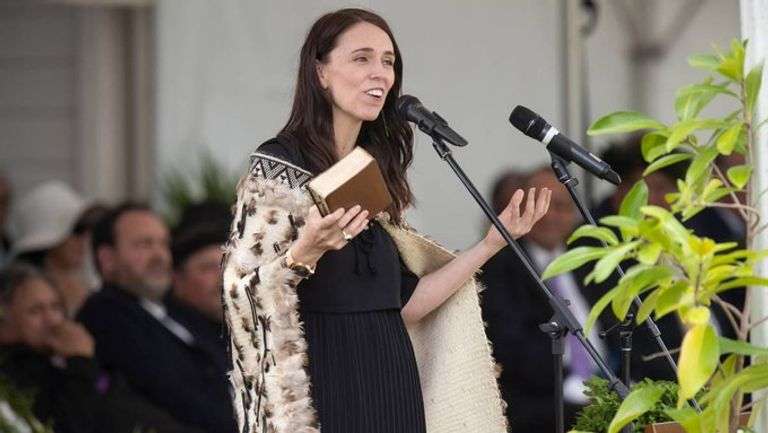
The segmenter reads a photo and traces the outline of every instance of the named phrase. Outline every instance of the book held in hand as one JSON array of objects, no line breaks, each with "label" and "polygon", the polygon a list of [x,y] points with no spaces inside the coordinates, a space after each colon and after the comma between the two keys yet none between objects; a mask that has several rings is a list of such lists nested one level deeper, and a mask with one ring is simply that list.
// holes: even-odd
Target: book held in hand
[{"label": "book held in hand", "polygon": [[357,205],[361,206],[362,210],[368,210],[371,219],[391,205],[392,199],[377,163],[373,156],[359,146],[328,169],[311,180],[307,185],[307,189],[323,217],[341,208],[347,210]]}]

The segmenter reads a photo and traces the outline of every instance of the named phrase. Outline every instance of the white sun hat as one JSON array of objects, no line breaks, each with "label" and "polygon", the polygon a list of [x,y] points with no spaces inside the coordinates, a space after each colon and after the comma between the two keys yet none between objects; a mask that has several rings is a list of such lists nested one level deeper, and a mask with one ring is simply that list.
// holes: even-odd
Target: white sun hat
[{"label": "white sun hat", "polygon": [[55,247],[65,240],[72,232],[76,222],[86,208],[88,203],[67,184],[61,181],[53,180],[40,184],[22,197],[12,211],[11,220],[13,229],[12,256],[27,252],[41,250]]}]

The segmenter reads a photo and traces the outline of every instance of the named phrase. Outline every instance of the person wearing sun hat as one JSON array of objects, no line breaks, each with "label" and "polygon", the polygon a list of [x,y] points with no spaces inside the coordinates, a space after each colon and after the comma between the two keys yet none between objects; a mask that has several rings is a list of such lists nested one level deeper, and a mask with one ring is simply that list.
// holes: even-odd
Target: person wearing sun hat
[{"label": "person wearing sun hat", "polygon": [[88,225],[83,217],[88,209],[89,203],[68,185],[60,180],[51,180],[38,185],[21,197],[11,213],[12,235],[11,256],[17,260],[27,262],[40,268],[54,284],[63,297],[69,316],[75,313],[89,293],[90,287],[85,274],[88,243],[87,238]]}]

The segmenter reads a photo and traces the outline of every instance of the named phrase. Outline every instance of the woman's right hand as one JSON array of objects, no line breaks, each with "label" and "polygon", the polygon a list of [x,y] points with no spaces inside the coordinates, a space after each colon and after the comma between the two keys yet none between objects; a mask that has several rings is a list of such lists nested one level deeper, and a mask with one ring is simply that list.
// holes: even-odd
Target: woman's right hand
[{"label": "woman's right hand", "polygon": [[291,248],[291,254],[295,261],[313,266],[327,250],[338,250],[344,247],[349,242],[344,236],[345,232],[350,240],[368,227],[368,210],[361,211],[361,206],[357,205],[348,210],[342,208],[324,217],[319,212],[317,206],[312,206],[309,211],[304,229],[299,237]]}]

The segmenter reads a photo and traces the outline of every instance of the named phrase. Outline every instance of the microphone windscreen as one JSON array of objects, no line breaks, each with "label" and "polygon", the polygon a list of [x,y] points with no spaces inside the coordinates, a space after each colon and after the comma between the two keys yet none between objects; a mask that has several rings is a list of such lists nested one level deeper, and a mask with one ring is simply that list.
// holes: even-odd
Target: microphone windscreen
[{"label": "microphone windscreen", "polygon": [[539,115],[524,106],[518,105],[513,110],[509,118],[510,123],[516,128],[528,136],[538,140],[541,133],[546,124]]},{"label": "microphone windscreen", "polygon": [[420,105],[421,103],[419,99],[413,96],[409,95],[401,95],[396,102],[396,110],[401,116],[407,120],[413,121],[413,119],[410,119],[408,113],[411,107],[416,105]]}]

